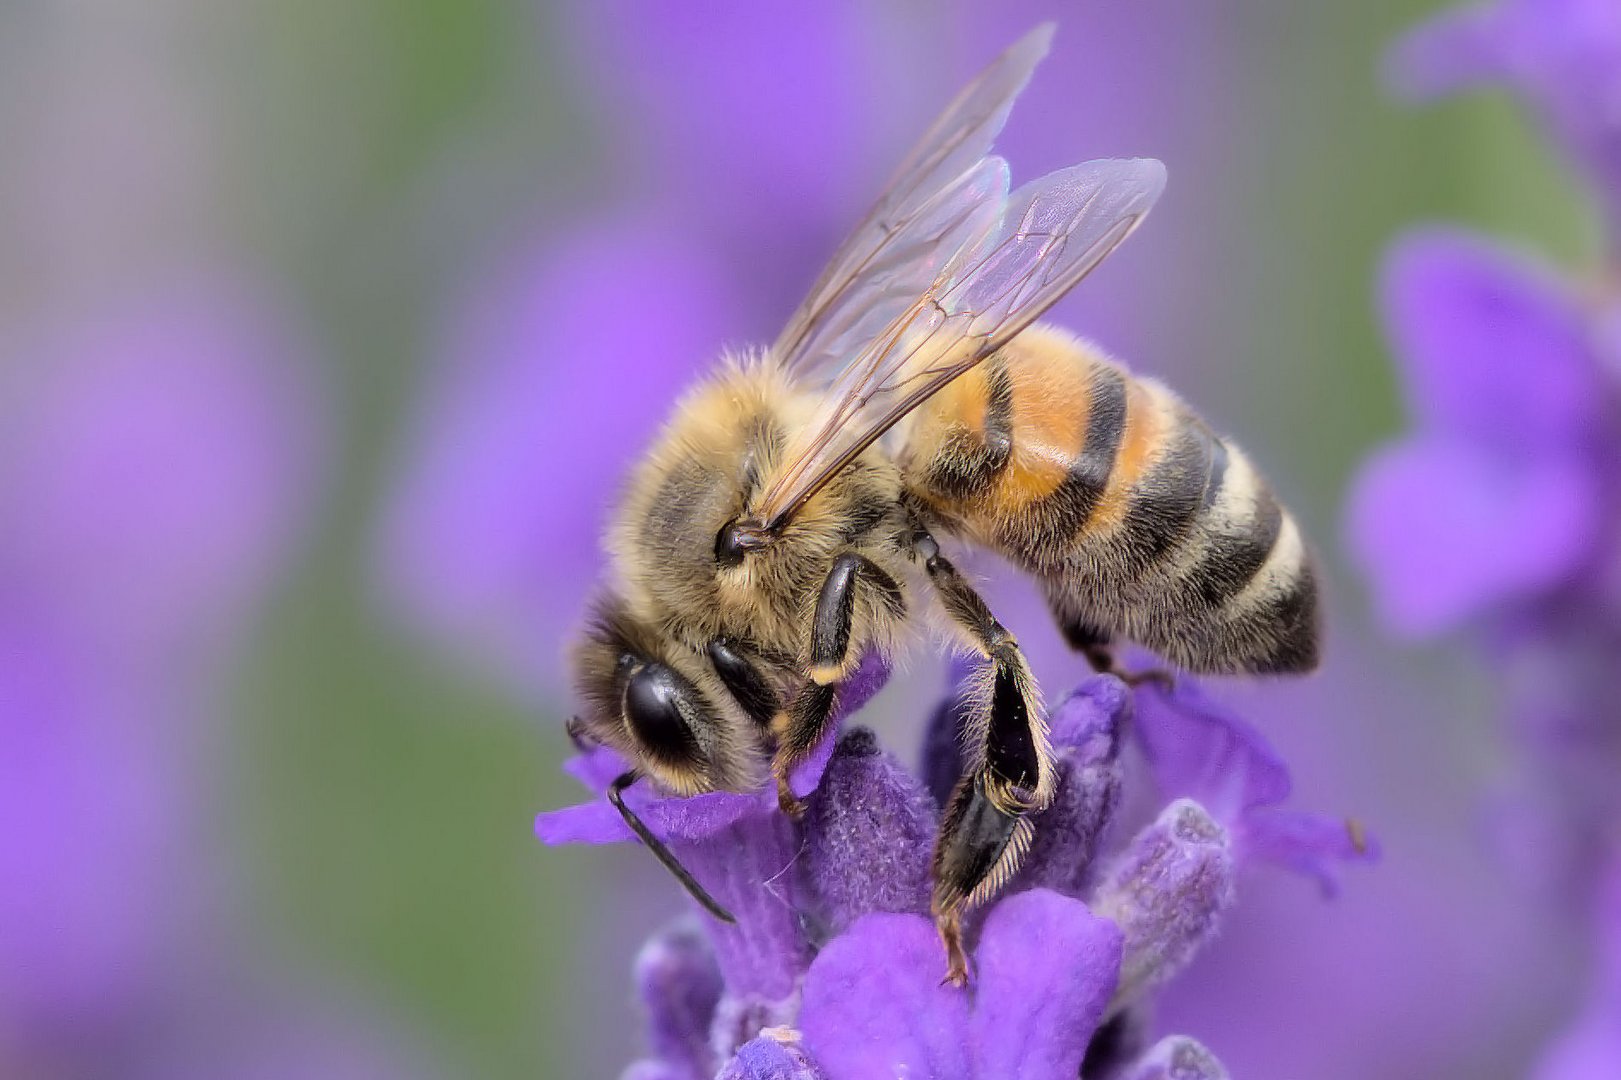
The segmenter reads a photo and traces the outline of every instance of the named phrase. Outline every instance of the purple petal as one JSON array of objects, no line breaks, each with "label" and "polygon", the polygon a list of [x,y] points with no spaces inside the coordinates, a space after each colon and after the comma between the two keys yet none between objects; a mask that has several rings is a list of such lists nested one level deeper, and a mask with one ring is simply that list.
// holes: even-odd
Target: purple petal
[{"label": "purple petal", "polygon": [[732,1060],[721,1071],[715,1080],[824,1080],[824,1075],[795,1043],[763,1035],[743,1045]]},{"label": "purple petal", "polygon": [[882,751],[871,731],[858,727],[843,736],[816,795],[811,799],[805,821],[806,861],[813,890],[831,932],[840,933],[862,916],[874,912],[927,912],[930,893],[930,852],[936,828],[936,808],[919,783],[890,755]]},{"label": "purple petal", "polygon": [[821,951],[806,977],[800,1023],[808,1050],[833,1080],[889,1080],[898,1075],[925,1077],[963,1077],[971,1075],[968,1036],[969,1003],[965,992],[940,983],[947,966],[944,950],[930,921],[915,915],[877,914],[865,916]]},{"label": "purple petal", "polygon": [[649,1047],[662,1062],[682,1067],[694,1078],[709,1077],[714,1070],[709,1043],[710,1029],[723,987],[722,977],[709,942],[695,926],[686,925],[661,932],[646,943],[635,960],[634,975],[638,995],[649,1016]]},{"label": "purple petal", "polygon": [[[761,796],[717,792],[688,797],[668,797],[650,791],[645,780],[626,791],[625,801],[657,837],[666,841],[702,841],[752,815],[762,814],[775,805],[774,796],[768,804]],[[622,842],[635,838],[619,813],[604,799],[537,814],[534,827],[537,837],[545,844]]]},{"label": "purple petal", "polygon": [[543,844],[554,845],[575,843],[596,844],[624,842],[636,838],[619,813],[603,799],[538,814],[534,821],[534,833]]},{"label": "purple petal", "polygon": [[1260,809],[1246,816],[1235,840],[1241,860],[1255,859],[1270,862],[1317,881],[1326,896],[1336,895],[1339,887],[1338,865],[1347,862],[1376,862],[1382,854],[1377,838],[1365,832],[1359,824],[1326,815],[1279,809]]},{"label": "purple petal", "polygon": [[1233,896],[1236,869],[1228,833],[1195,802],[1181,798],[1168,806],[1155,822],[1136,836],[1096,888],[1093,904],[1098,913],[1112,919],[1126,936],[1119,991],[1122,1001],[1130,1002],[1177,973],[1214,932]]},{"label": "purple petal", "polygon": [[1082,902],[1045,890],[1033,890],[1006,898],[991,908],[975,958],[975,1007],[971,1021],[975,1052],[975,1075],[983,1078],[1018,1077],[1022,1080],[1075,1080],[1088,1044],[1116,988],[1122,956],[1122,934],[1111,922],[1092,913]]},{"label": "purple petal", "polygon": [[1351,497],[1349,539],[1357,559],[1374,584],[1382,616],[1391,627],[1409,636],[1433,635],[1497,605],[1548,591],[1570,575],[1589,554],[1601,528],[1599,479],[1583,458],[1568,453],[1508,459],[1457,440],[1418,439],[1381,451],[1364,468]]},{"label": "purple petal", "polygon": [[1214,701],[1190,678],[1180,678],[1171,690],[1151,681],[1136,687],[1136,731],[1161,794],[1167,797],[1190,797],[1223,822],[1233,823],[1249,808],[1279,804],[1290,795],[1291,781],[1284,761],[1257,730]]},{"label": "purple petal", "polygon": [[1184,1036],[1171,1036],[1161,1040],[1125,1075],[1125,1080],[1228,1080],[1228,1072],[1208,1050],[1195,1040]]},{"label": "purple petal", "polygon": [[1510,451],[1577,445],[1600,432],[1604,384],[1585,314],[1572,288],[1542,267],[1466,234],[1436,229],[1410,233],[1391,250],[1384,272],[1383,303],[1388,332],[1405,374],[1410,408],[1422,424]]},{"label": "purple petal", "polygon": [[385,593],[408,621],[484,667],[493,664],[525,685],[556,683],[559,624],[578,613],[600,565],[599,541],[614,492],[683,387],[735,329],[720,276],[701,254],[705,246],[670,226],[647,221],[586,222],[571,238],[548,235],[478,283],[447,336],[443,365],[428,381],[406,463],[382,531]]},{"label": "purple petal", "polygon": [[595,793],[600,794],[606,792],[612,781],[629,769],[629,764],[621,754],[607,747],[594,747],[565,761],[563,766],[564,771]]},{"label": "purple petal", "polygon": [[1056,747],[1068,747],[1075,751],[1079,760],[1085,763],[1113,758],[1117,752],[1117,743],[1120,724],[1128,716],[1131,706],[1131,692],[1122,680],[1112,675],[1095,675],[1085,681],[1048,716],[1052,744]]},{"label": "purple petal", "polygon": [[776,808],[774,797],[771,806],[739,817],[735,823],[695,840],[672,840],[671,849],[689,871],[737,920],[733,926],[704,917],[729,994],[770,1003],[788,1000],[809,962],[811,952],[800,914],[810,903],[804,883],[800,841],[796,825]]},{"label": "purple petal", "polygon": [[1019,888],[1045,887],[1069,896],[1081,896],[1092,875],[1094,859],[1103,847],[1122,794],[1123,770],[1119,759],[1120,727],[1129,706],[1129,693],[1123,682],[1112,676],[1099,676],[1087,681],[1049,717],[1056,754],[1058,775],[1053,803],[1036,819],[1034,840],[1017,879]]}]

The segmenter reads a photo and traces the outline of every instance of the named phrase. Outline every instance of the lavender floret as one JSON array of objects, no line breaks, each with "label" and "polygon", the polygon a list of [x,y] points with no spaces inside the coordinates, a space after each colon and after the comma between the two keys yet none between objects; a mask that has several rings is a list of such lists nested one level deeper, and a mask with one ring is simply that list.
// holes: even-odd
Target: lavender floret
[{"label": "lavender floret", "polygon": [[[794,782],[809,808],[797,825],[778,812],[774,790],[673,799],[632,788],[636,809],[698,879],[738,916],[736,927],[698,916],[713,959],[687,931],[661,936],[644,953],[637,974],[649,1010],[654,1057],[633,1067],[638,1080],[714,1075],[852,1080],[908,1075],[1074,1079],[1111,1080],[1130,1067],[1144,1041],[1143,1008],[1213,932],[1231,899],[1237,863],[1248,853],[1270,857],[1264,841],[1278,833],[1288,774],[1262,737],[1186,686],[1153,701],[1153,717],[1132,716],[1146,699],[1112,676],[1094,676],[1054,710],[1049,724],[1061,768],[1054,803],[1036,822],[1037,837],[1023,871],[969,926],[975,977],[967,991],[941,983],[946,957],[928,910],[930,857],[941,811],[927,784],[856,726],[825,746]],[[1177,793],[1156,820],[1117,851],[1111,847],[1133,730],[1161,788]],[[596,802],[540,815],[536,831],[548,842],[613,842],[631,838],[612,810]],[[1293,846],[1311,872],[1349,855],[1340,832],[1298,831]],[[599,793],[626,764],[600,748],[571,762],[571,771]],[[1193,774],[1180,754],[1217,754],[1218,770]],[[949,696],[927,741],[938,751],[941,726],[955,724]],[[937,783],[952,764],[936,751],[924,768]]]}]

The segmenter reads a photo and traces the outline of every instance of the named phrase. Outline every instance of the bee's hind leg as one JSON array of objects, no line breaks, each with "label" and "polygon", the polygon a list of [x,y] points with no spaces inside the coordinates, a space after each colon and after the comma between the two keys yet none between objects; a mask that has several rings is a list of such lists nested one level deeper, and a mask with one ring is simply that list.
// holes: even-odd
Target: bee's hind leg
[{"label": "bee's hind leg", "polygon": [[1050,604],[1060,631],[1068,644],[1085,658],[1096,672],[1115,675],[1128,685],[1134,687],[1146,682],[1153,682],[1168,688],[1174,687],[1174,674],[1170,669],[1161,667],[1140,671],[1131,671],[1119,666],[1108,632],[1099,629],[1077,616],[1066,614],[1060,601],[1052,600]]},{"label": "bee's hind leg", "polygon": [[834,712],[838,689],[859,663],[855,630],[857,589],[866,586],[877,589],[891,610],[899,611],[902,591],[890,575],[859,553],[846,552],[836,557],[820,591],[813,619],[807,679],[786,710],[777,714],[771,725],[778,741],[772,766],[782,810],[798,819],[806,808],[788,785],[793,767],[821,743]]},{"label": "bee's hind leg", "polygon": [[1033,676],[1013,635],[995,618],[979,595],[940,551],[933,537],[920,529],[914,546],[948,613],[991,664],[969,727],[969,766],[947,802],[933,858],[934,895],[931,907],[948,956],[947,980],[962,986],[968,979],[968,964],[962,938],[962,920],[967,911],[993,897],[1019,867],[1034,832],[1031,817],[1050,801],[1053,782],[1052,754]]}]

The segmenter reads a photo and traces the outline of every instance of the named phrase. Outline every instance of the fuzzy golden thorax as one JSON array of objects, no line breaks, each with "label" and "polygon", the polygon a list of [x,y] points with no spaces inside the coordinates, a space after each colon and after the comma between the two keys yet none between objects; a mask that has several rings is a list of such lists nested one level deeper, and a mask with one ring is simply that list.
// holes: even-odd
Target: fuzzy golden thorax
[{"label": "fuzzy golden thorax", "polygon": [[[797,426],[804,424],[817,402],[766,361],[730,362],[686,396],[632,476],[608,540],[616,585],[631,616],[666,637],[698,651],[714,637],[745,641],[787,681],[802,677],[816,598],[836,556],[849,550],[862,554],[900,583],[907,577],[907,521],[901,506],[901,475],[877,448],[861,456],[805,504],[781,532],[731,565],[717,556],[717,539],[728,524],[750,517],[754,503],[784,465],[783,452]],[[887,646],[895,629],[879,604],[862,598],[859,640],[862,647]]]}]

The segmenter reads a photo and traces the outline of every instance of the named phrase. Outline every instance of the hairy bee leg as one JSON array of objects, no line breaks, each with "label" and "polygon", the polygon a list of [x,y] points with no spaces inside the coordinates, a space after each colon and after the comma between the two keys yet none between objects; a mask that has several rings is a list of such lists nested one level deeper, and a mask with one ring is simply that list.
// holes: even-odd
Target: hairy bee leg
[{"label": "hairy bee leg", "polygon": [[980,596],[941,552],[931,535],[920,528],[913,544],[949,615],[969,634],[992,666],[988,698],[970,761],[974,763],[959,782],[947,804],[933,859],[934,894],[931,908],[948,955],[948,980],[962,985],[967,979],[967,961],[962,942],[961,919],[967,911],[993,897],[1019,867],[1034,832],[1030,817],[1050,801],[1053,771],[1050,748],[1031,673],[1013,635],[996,619]]},{"label": "hairy bee leg", "polygon": [[878,589],[892,607],[900,604],[900,590],[894,579],[868,559],[851,551],[837,556],[819,594],[812,622],[809,677],[785,712],[778,715],[772,724],[778,740],[772,766],[782,810],[795,818],[802,816],[804,805],[789,788],[789,775],[793,767],[821,742],[834,709],[838,686],[847,678],[858,659],[852,648],[856,592],[865,583]]},{"label": "hairy bee leg", "polygon": [[728,691],[747,715],[762,728],[768,728],[780,708],[779,697],[739,646],[724,638],[718,638],[709,642],[706,651],[711,664]]},{"label": "hairy bee leg", "polygon": [[642,773],[633,769],[617,777],[608,788],[607,797],[632,831],[689,893],[711,916],[724,923],[735,924],[736,918],[713,898],[680,862],[664,843],[645,824],[625,802],[623,792],[642,778]]},{"label": "hairy bee leg", "polygon": [[980,735],[980,766],[1000,801],[1010,805],[1026,803],[1039,808],[1049,799],[1052,771],[1044,721],[1039,709],[1033,676],[1014,636],[992,614],[982,598],[940,550],[933,538],[921,530],[913,544],[948,614],[967,632],[982,654],[993,664],[987,718]]},{"label": "hairy bee leg", "polygon": [[1128,671],[1118,666],[1108,633],[1097,629],[1082,621],[1058,615],[1059,628],[1067,643],[1076,651],[1082,654],[1096,672],[1115,675],[1132,688],[1147,682],[1154,682],[1168,689],[1174,688],[1175,678],[1173,672],[1162,667],[1138,672]]},{"label": "hairy bee leg", "polygon": [[963,776],[947,803],[932,861],[933,891],[931,909],[949,961],[946,980],[962,987],[968,979],[968,962],[963,943],[962,918],[968,911],[994,896],[1016,871],[1032,839],[1033,829],[1028,806],[1003,802],[983,772]]}]

